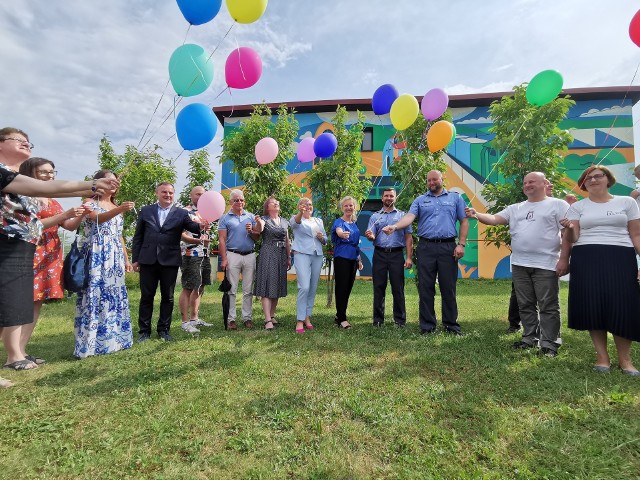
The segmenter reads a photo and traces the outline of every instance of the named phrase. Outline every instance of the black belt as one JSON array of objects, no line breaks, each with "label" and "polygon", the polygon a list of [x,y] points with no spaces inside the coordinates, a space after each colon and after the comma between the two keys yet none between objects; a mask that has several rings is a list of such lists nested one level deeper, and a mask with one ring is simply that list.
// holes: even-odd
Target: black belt
[{"label": "black belt", "polygon": [[451,243],[455,242],[456,238],[455,237],[445,238],[433,238],[419,237],[421,241],[423,241],[433,243]]},{"label": "black belt", "polygon": [[238,250],[234,249],[227,249],[228,252],[230,252],[238,254],[244,256],[248,255],[255,252],[253,250],[245,251]]},{"label": "black belt", "polygon": [[375,250],[386,253],[396,252],[404,250],[404,247],[400,246],[401,247],[385,247],[375,246]]}]

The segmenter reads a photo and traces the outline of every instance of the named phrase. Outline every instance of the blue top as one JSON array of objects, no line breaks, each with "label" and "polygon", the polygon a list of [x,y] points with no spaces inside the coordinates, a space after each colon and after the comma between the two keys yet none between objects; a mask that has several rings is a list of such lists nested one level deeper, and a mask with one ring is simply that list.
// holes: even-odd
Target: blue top
[{"label": "blue top", "polygon": [[404,212],[395,208],[390,212],[385,212],[383,209],[371,215],[367,229],[372,231],[375,237],[373,245],[385,248],[406,247],[405,234],[411,234],[413,230],[411,225],[403,229],[396,230],[390,235],[384,234],[381,230],[385,227],[396,223],[404,216]]},{"label": "blue top", "polygon": [[308,220],[303,217],[300,224],[296,223],[295,216],[291,216],[290,223],[294,237],[291,249],[295,252],[305,254],[323,256],[322,243],[316,237],[316,232],[320,231],[323,235],[324,242],[328,241],[322,220],[317,217],[310,217]]},{"label": "blue top", "polygon": [[414,200],[408,212],[415,215],[418,223],[418,236],[433,239],[453,238],[457,236],[456,221],[466,218],[464,210],[466,205],[461,196],[455,192],[449,192],[445,188],[438,197],[428,191]]},{"label": "blue top", "polygon": [[219,231],[223,230],[227,231],[226,249],[230,249],[244,251],[250,251],[254,249],[254,242],[249,233],[247,233],[246,224],[251,223],[254,227],[256,223],[254,215],[245,211],[239,216],[229,211],[221,217],[218,227]]},{"label": "blue top", "polygon": [[[334,247],[334,257],[344,258],[351,260],[357,260],[360,254],[359,244],[360,238],[360,234],[356,222],[350,223],[345,221],[341,218],[337,218],[333,223],[331,231],[331,236]],[[336,228],[340,228],[344,231],[349,231],[350,235],[348,239],[339,238],[336,232]]]}]

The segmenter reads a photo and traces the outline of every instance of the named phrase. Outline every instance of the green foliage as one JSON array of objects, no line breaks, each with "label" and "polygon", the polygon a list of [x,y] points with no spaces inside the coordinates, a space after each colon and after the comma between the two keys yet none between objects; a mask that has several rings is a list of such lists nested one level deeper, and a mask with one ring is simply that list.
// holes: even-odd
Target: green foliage
[{"label": "green foliage", "polygon": [[[494,169],[504,178],[504,182],[485,185],[482,194],[491,204],[488,212],[493,213],[499,212],[508,205],[525,201],[526,197],[522,191],[523,179],[526,174],[535,171],[543,172],[554,185],[554,194],[560,194],[563,190],[560,181],[564,174],[559,167],[563,158],[561,153],[566,151],[573,138],[567,131],[559,128],[559,124],[566,116],[570,108],[576,103],[567,96],[555,100],[541,107],[534,107],[526,101],[526,84],[514,86],[514,96],[504,96],[499,102],[493,102],[489,109],[494,125],[488,130],[496,135],[492,142],[492,146],[502,153]],[[507,226],[488,227],[485,240],[498,246],[511,244]]]},{"label": "green foliage", "polygon": [[187,206],[191,204],[190,193],[195,186],[202,186],[208,191],[213,188],[213,182],[215,175],[210,166],[209,159],[209,154],[207,150],[201,149],[190,154],[188,162],[189,166],[187,177],[188,183],[182,191],[178,200],[180,204]]},{"label": "green foliage", "polygon": [[[220,163],[233,162],[232,172],[237,173],[245,184],[244,189],[247,210],[254,213],[262,214],[264,201],[270,196],[276,196],[280,203],[282,216],[287,218],[293,213],[300,195],[296,185],[288,182],[287,162],[295,155],[295,146],[294,142],[298,134],[298,126],[294,110],[289,111],[286,105],[280,105],[277,111],[277,118],[273,121],[271,109],[265,104],[254,106],[254,110],[248,120],[242,123],[240,128],[228,137],[223,140],[223,151]],[[255,146],[261,138],[270,137],[277,141],[279,152],[277,158],[272,162],[266,165],[259,165],[255,158]]]},{"label": "green foliage", "polygon": [[321,160],[307,175],[307,185],[311,188],[314,204],[315,213],[322,219],[326,226],[330,226],[336,218],[342,215],[338,202],[345,196],[352,196],[355,200],[357,205],[361,205],[366,198],[371,188],[371,180],[369,175],[361,175],[362,164],[361,155],[361,147],[364,136],[363,132],[365,116],[360,112],[357,113],[357,121],[347,128],[346,123],[348,114],[346,108],[342,106],[338,106],[332,121],[334,128],[333,132],[338,142],[337,150],[331,158]]},{"label": "green foliage", "polygon": [[[149,204],[156,202],[155,189],[160,182],[170,182],[175,184],[177,176],[175,167],[171,161],[162,157],[159,152],[160,147],[156,146],[146,150],[140,151],[131,145],[127,145],[124,154],[117,154],[108,138],[104,136],[100,143],[98,160],[100,169],[108,169],[113,171],[120,177],[121,185],[116,201],[134,201],[137,209]],[[133,235],[135,229],[136,215],[133,210],[124,214],[124,238],[129,242]]]}]

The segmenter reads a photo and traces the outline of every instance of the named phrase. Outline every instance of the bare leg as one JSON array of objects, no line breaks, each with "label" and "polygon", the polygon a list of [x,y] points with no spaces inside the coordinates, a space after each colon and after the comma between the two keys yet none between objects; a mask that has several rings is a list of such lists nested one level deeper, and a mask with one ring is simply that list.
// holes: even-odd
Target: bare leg
[{"label": "bare leg", "polygon": [[277,298],[271,299],[270,319],[273,319],[276,315],[276,308],[278,304],[279,299]]},{"label": "bare leg", "polygon": [[596,351],[597,358],[596,361],[596,366],[610,367],[610,360],[609,355],[607,349],[607,332],[603,330],[593,330],[589,332]]},{"label": "bare leg", "polygon": [[620,368],[624,370],[637,371],[633,364],[630,353],[632,341],[615,335],[613,335],[618,355],[619,363]]},{"label": "bare leg", "polygon": [[43,301],[35,301],[34,304],[34,315],[32,323],[23,325],[22,327],[20,343],[21,350],[21,354],[26,357],[26,347],[32,335],[39,317]]},{"label": "bare leg", "polygon": [[272,309],[271,305],[273,300],[266,297],[261,297],[261,302],[265,318],[265,329],[273,329],[273,324],[271,318],[271,313]]},{"label": "bare leg", "polygon": [[189,313],[190,297],[193,290],[183,289],[182,290],[179,297],[179,305],[181,316],[182,323],[188,322],[190,320]]},{"label": "bare leg", "polygon": [[204,292],[204,284],[197,289],[191,290],[191,293],[189,297],[189,301],[192,317],[191,315],[191,319],[199,319],[199,309],[202,296]]},{"label": "bare leg", "polygon": [[[23,353],[22,355],[20,343],[22,330],[22,325],[16,325],[18,326],[4,327],[2,337],[4,346],[7,353],[7,364],[14,363],[14,362],[26,359]],[[36,368],[36,364],[32,364],[33,366],[28,368]]]}]

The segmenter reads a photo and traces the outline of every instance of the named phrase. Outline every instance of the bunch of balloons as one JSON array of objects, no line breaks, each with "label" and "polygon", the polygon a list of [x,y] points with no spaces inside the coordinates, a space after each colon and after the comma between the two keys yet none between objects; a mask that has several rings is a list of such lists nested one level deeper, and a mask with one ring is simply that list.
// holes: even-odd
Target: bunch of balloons
[{"label": "bunch of balloons", "polygon": [[[169,75],[171,83],[177,95],[183,97],[189,97],[201,94],[209,88],[214,78],[214,67],[211,58],[200,45],[186,44],[176,48],[169,61]],[[176,119],[176,130],[179,143],[185,150],[193,150],[205,147],[213,140],[217,130],[217,121],[211,109],[204,104],[191,104],[184,108]],[[257,52],[247,47],[238,47],[228,55],[225,65],[225,80],[228,88],[245,89],[251,87],[257,83],[262,73],[262,61]],[[201,25],[212,20],[220,11],[222,0],[176,0],[179,8],[189,25]],[[269,0],[225,0],[230,15],[236,22],[247,24],[257,21],[265,12]],[[210,112],[205,113],[204,108]],[[192,107],[198,105],[202,107]]]},{"label": "bunch of balloons", "polygon": [[308,163],[313,161],[316,157],[323,158],[328,158],[334,155],[338,146],[338,141],[334,134],[330,132],[324,132],[316,138],[310,137],[305,138],[298,144],[297,151],[298,160],[302,163]]}]

